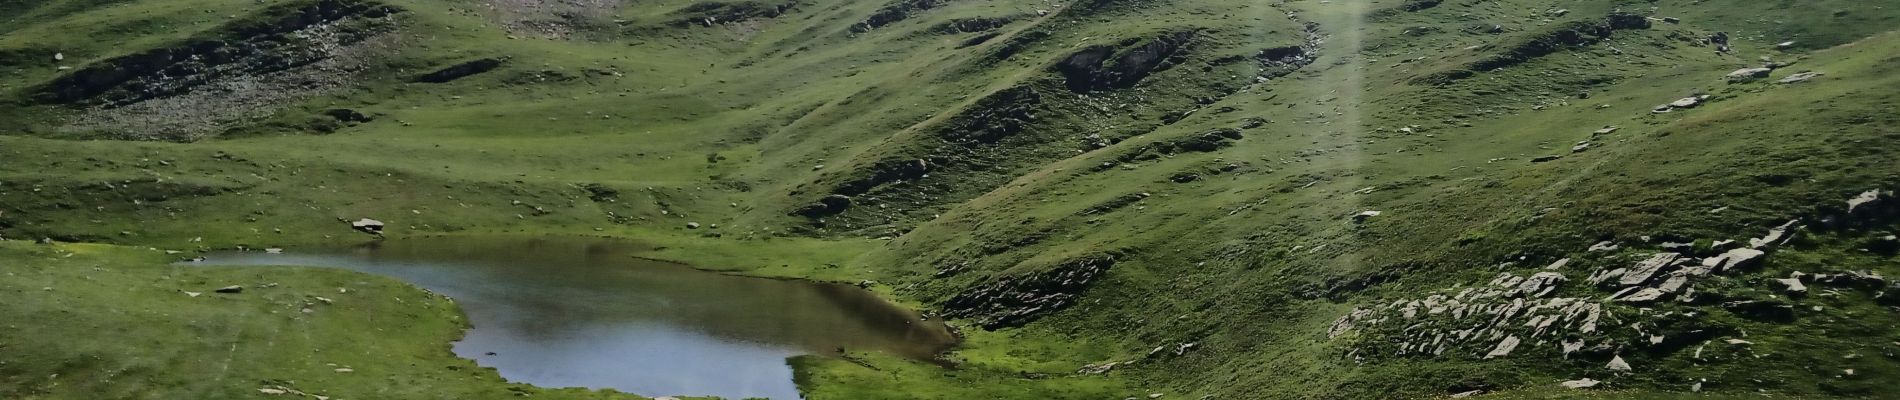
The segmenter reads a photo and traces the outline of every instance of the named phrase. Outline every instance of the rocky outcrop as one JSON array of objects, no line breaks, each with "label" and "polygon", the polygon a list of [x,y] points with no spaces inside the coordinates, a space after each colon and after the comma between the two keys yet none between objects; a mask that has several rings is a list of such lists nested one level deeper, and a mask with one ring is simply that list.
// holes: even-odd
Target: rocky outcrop
[{"label": "rocky outcrop", "polygon": [[[1634,345],[1652,352],[1667,352],[1716,337],[1722,329],[1698,324],[1683,325],[1671,316],[1690,317],[1707,312],[1725,312],[1744,319],[1772,323],[1791,323],[1803,309],[1790,303],[1811,293],[1840,296],[1843,288],[1862,292],[1885,304],[1900,304],[1899,286],[1892,286],[1885,277],[1871,271],[1808,273],[1794,272],[1784,277],[1741,276],[1754,273],[1772,253],[1806,229],[1825,229],[1797,218],[1778,225],[1744,244],[1731,240],[1715,241],[1707,246],[1662,246],[1673,249],[1626,258],[1612,242],[1598,242],[1581,253],[1613,253],[1604,258],[1613,264],[1595,269],[1583,290],[1610,294],[1596,299],[1557,286],[1565,281],[1560,270],[1572,264],[1566,257],[1528,276],[1505,270],[1486,282],[1440,289],[1422,297],[1392,299],[1357,307],[1341,316],[1324,331],[1329,338],[1353,338],[1346,357],[1362,362],[1373,356],[1440,357],[1502,358],[1550,344],[1566,359],[1582,351],[1615,373],[1637,371],[1616,352]],[[1846,207],[1808,220],[1855,220],[1865,224],[1891,223],[1890,191],[1872,190],[1850,198]],[[1756,295],[1753,290],[1697,294],[1695,283],[1726,277],[1742,277],[1725,282],[1748,282],[1774,295]],[[1618,318],[1611,310],[1635,310],[1638,318]],[[1564,385],[1578,388],[1596,385],[1596,381],[1576,380]],[[1652,312],[1664,307],[1690,307],[1692,311]],[[1855,231],[1880,236],[1886,233]]]},{"label": "rocky outcrop", "polygon": [[1036,117],[1034,113],[1042,104],[1042,95],[1029,86],[1017,86],[994,93],[978,102],[937,132],[938,137],[950,142],[968,144],[983,143],[994,143],[1025,130]]},{"label": "rocky outcrop", "polygon": [[1151,194],[1145,193],[1135,193],[1123,195],[1097,204],[1078,212],[1077,215],[1099,215],[1108,213],[1136,203],[1144,199],[1148,198]]},{"label": "rocky outcrop", "polygon": [[[925,152],[927,158],[897,157],[874,162],[867,166],[850,169],[838,178],[839,182],[830,188],[825,195],[855,197],[875,192],[883,187],[922,178],[930,172],[952,167],[962,168],[967,159],[949,156],[958,152],[993,145],[1025,130],[1035,119],[1034,111],[1041,107],[1042,97],[1035,89],[1025,86],[1018,86],[995,93],[979,101],[964,112],[934,131],[938,140]],[[831,206],[821,201],[794,210],[789,214],[817,218],[842,213],[846,208]]]},{"label": "rocky outcrop", "polygon": [[1013,21],[1011,17],[976,17],[974,18],[960,18],[950,20],[932,27],[929,32],[940,34],[949,34],[982,32],[999,28]]},{"label": "rocky outcrop", "polygon": [[1005,276],[979,285],[953,297],[943,304],[943,314],[949,317],[975,319],[984,329],[991,330],[1019,326],[1073,305],[1080,295],[1116,263],[1116,255],[1097,255],[1069,261],[1043,271]]},{"label": "rocky outcrop", "polygon": [[1416,12],[1435,7],[1441,4],[1444,0],[1407,0],[1398,7],[1406,12]]},{"label": "rocky outcrop", "polygon": [[503,65],[505,58],[482,58],[463,62],[443,68],[415,77],[412,81],[426,83],[445,83],[493,70]]},{"label": "rocky outcrop", "polygon": [[1239,129],[1231,128],[1219,128],[1173,141],[1158,143],[1155,149],[1161,152],[1170,154],[1178,152],[1211,152],[1231,145],[1233,141],[1243,138],[1243,134]]},{"label": "rocky outcrop", "polygon": [[844,212],[849,209],[852,203],[850,196],[839,194],[834,194],[823,198],[816,202],[800,208],[793,212],[793,214],[812,218],[819,218]]},{"label": "rocky outcrop", "polygon": [[949,0],[899,0],[881,8],[861,22],[852,26],[851,31],[860,33],[865,32],[894,23],[908,19],[916,13],[936,8],[946,4]]},{"label": "rocky outcrop", "polygon": [[[204,39],[100,61],[56,78],[36,91],[34,98],[42,103],[87,104],[115,107],[183,93],[211,82],[232,77],[284,71],[318,62],[331,56],[334,47],[362,41],[376,31],[387,29],[391,25],[380,20],[402,9],[369,1],[351,0],[323,0],[277,6],[260,12],[258,18],[226,26],[215,36],[222,39]],[[329,26],[347,20],[359,22],[318,35],[292,34]]]},{"label": "rocky outcrop", "polygon": [[762,18],[775,18],[789,12],[799,4],[795,1],[776,3],[769,3],[756,1],[723,2],[713,1],[702,1],[691,4],[672,14],[670,25],[677,27],[700,26],[711,26],[724,23],[733,23]]},{"label": "rocky outcrop", "polygon": [[1150,74],[1166,69],[1173,64],[1181,62],[1185,59],[1185,51],[1195,35],[1193,31],[1181,31],[1159,35],[1140,44],[1130,43],[1124,44],[1125,49],[1117,53],[1117,47],[1101,45],[1089,47],[1074,53],[1055,65],[1054,69],[1064,76],[1065,84],[1071,91],[1082,93],[1132,87]]},{"label": "rocky outcrop", "polygon": [[1610,38],[1615,30],[1646,29],[1651,26],[1647,18],[1633,14],[1613,13],[1601,20],[1589,21],[1575,21],[1564,23],[1526,37],[1498,53],[1461,67],[1429,74],[1412,80],[1414,84],[1444,85],[1475,76],[1479,73],[1499,70],[1521,64],[1568,49],[1581,48],[1599,43]]}]

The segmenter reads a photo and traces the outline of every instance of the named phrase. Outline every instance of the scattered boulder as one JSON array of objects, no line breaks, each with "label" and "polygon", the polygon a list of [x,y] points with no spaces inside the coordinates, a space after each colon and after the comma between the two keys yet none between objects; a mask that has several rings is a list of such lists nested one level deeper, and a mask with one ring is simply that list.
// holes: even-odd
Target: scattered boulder
[{"label": "scattered boulder", "polygon": [[1724,76],[1726,80],[1731,83],[1752,81],[1768,77],[1774,69],[1761,67],[1755,68],[1744,68],[1733,71]]},{"label": "scattered boulder", "polygon": [[697,229],[702,225],[696,222],[688,222],[685,226],[689,229]]},{"label": "scattered boulder", "polygon": [[1782,278],[1773,280],[1777,283],[1787,292],[1792,295],[1799,295],[1807,293],[1807,287],[1797,278],[1792,277],[1788,278]]},{"label": "scattered boulder", "polygon": [[1595,387],[1602,382],[1588,378],[1579,379],[1561,382],[1561,386],[1571,389],[1581,389]]},{"label": "scattered boulder", "polygon": [[234,294],[243,292],[243,287],[238,285],[232,285],[213,290],[218,293]]},{"label": "scattered boulder", "polygon": [[1823,73],[1807,71],[1793,74],[1786,76],[1777,82],[1781,84],[1790,84],[1804,82],[1823,76]]},{"label": "scattered boulder", "polygon": [[1362,223],[1371,218],[1382,214],[1382,211],[1371,210],[1363,211],[1352,216],[1351,218],[1353,223]]},{"label": "scattered boulder", "polygon": [[1712,97],[1708,95],[1699,95],[1682,98],[1656,107],[1653,111],[1657,113],[1664,113],[1673,111],[1677,109],[1682,109],[1695,108]]},{"label": "scattered boulder", "polygon": [[1764,237],[1751,239],[1749,240],[1750,248],[1757,249],[1768,249],[1783,244],[1792,239],[1793,235],[1789,232],[1800,220],[1791,220],[1786,223],[1770,230]]},{"label": "scattered boulder", "polygon": [[1759,265],[1762,259],[1766,256],[1766,252],[1750,248],[1735,248],[1717,256],[1704,259],[1702,265],[1709,268],[1715,272],[1722,272],[1732,270],[1748,269]]},{"label": "scattered boulder", "polygon": [[1623,359],[1619,356],[1613,356],[1612,360],[1606,365],[1606,368],[1612,371],[1626,372],[1632,370],[1632,367]]},{"label": "scattered boulder", "polygon": [[369,234],[382,235],[385,225],[382,221],[367,218],[363,218],[351,223],[351,227],[356,230]]},{"label": "scattered boulder", "polygon": [[1533,163],[1540,163],[1554,161],[1562,158],[1562,155],[1546,155],[1542,156],[1535,157],[1530,160]]},{"label": "scattered boulder", "polygon": [[1871,210],[1879,208],[1891,199],[1891,193],[1884,193],[1879,190],[1869,190],[1858,195],[1846,201],[1847,205],[1847,213],[1851,216],[1869,214]]},{"label": "scattered boulder", "polygon": [[1569,258],[1562,258],[1548,265],[1544,268],[1548,270],[1556,270],[1561,269],[1568,264],[1572,260]]},{"label": "scattered boulder", "polygon": [[1610,241],[1601,241],[1590,246],[1586,251],[1595,252],[1614,251],[1621,247]]}]

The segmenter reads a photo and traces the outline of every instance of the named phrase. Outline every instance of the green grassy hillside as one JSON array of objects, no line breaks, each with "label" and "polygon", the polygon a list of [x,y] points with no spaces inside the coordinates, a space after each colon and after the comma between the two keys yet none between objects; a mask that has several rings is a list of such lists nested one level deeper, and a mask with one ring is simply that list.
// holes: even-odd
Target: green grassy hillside
[{"label": "green grassy hillside", "polygon": [[[163,252],[368,241],[343,220],[386,220],[388,237],[516,232],[621,236],[659,245],[653,257],[753,275],[859,282],[898,301],[954,318],[967,337],[947,368],[874,353],[792,360],[808,398],[1429,398],[1471,393],[1496,398],[1883,397],[1900,371],[1893,300],[1895,188],[1900,187],[1900,4],[1885,1],[1359,0],[1009,2],[990,0],[661,1],[223,0],[44,0],[0,4],[0,233],[6,320],[50,322],[0,337],[0,398],[233,397],[280,385],[336,398],[612,397],[508,384],[445,351],[461,326],[450,304],[394,282],[330,271],[166,268]],[[432,304],[421,309],[380,297],[296,316],[300,297],[352,284]],[[277,294],[209,302],[176,291],[277,281]],[[1686,260],[1626,285],[1621,278],[1658,252]],[[1738,248],[1760,248],[1747,267],[1695,269]],[[363,337],[377,310],[408,310],[380,334]],[[1555,289],[1507,293],[1540,273]],[[1751,245],[1786,222],[1788,241]],[[328,363],[380,371],[373,375],[337,375]],[[64,340],[79,332],[110,332],[93,341]],[[347,351],[331,359],[286,349]],[[1559,384],[1587,378],[1599,383],[1577,390]],[[1644,287],[1662,297],[1630,301]]]}]

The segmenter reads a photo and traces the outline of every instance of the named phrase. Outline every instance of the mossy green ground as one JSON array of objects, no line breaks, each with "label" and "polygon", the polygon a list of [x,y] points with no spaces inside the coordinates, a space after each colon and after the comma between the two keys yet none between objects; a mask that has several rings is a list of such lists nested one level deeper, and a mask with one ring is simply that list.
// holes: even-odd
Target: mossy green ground
[{"label": "mossy green ground", "polygon": [[[665,24],[687,1],[628,3],[566,40],[504,31],[493,10],[440,0],[398,0],[402,50],[381,56],[350,90],[322,95],[194,143],[110,141],[111,134],[59,129],[79,108],[31,104],[25,97],[62,70],[183,40],[250,17],[262,7],[244,0],[60,1],[0,5],[0,210],[0,263],[27,278],[0,282],[26,301],[7,301],[5,320],[58,325],[5,336],[4,393],[46,398],[239,396],[274,383],[341,398],[460,398],[510,395],[511,389],[566,396],[606,395],[511,386],[445,351],[461,325],[445,302],[386,280],[324,270],[180,269],[153,251],[285,246],[368,240],[340,221],[366,217],[388,221],[390,236],[521,232],[625,237],[659,246],[652,256],[737,273],[851,282],[876,280],[873,290],[926,309],[971,286],[1109,250],[1127,255],[1073,307],[1022,328],[970,333],[955,370],[874,354],[794,360],[810,398],[1199,398],[1426,398],[1478,386],[1511,398],[1664,398],[1689,395],[1683,382],[1618,376],[1599,392],[1558,389],[1553,383],[1597,371],[1537,354],[1499,362],[1406,359],[1357,366],[1323,330],[1351,307],[1489,278],[1503,259],[1550,261],[1607,238],[1742,238],[1864,190],[1900,184],[1895,164],[1900,66],[1895,5],[1841,0],[1736,5],[1694,1],[1451,1],[1416,12],[1393,11],[1400,1],[1205,1],[1041,3],[956,1],[866,33],[848,29],[885,2],[837,1],[803,4],[782,17],[741,24],[677,27]],[[787,213],[882,160],[916,158],[937,145],[931,135],[993,91],[1020,86],[1041,90],[1050,106],[1006,163],[934,173],[892,194],[821,227]],[[1135,88],[1083,96],[1064,93],[1049,66],[1083,45],[1110,45],[1183,29],[1200,31],[1192,63],[1299,43],[1305,21],[1325,33],[1313,64],[1267,83],[1193,63],[1157,73]],[[1569,21],[1596,19],[1618,10],[1679,19],[1441,86],[1416,85],[1417,77],[1466,66]],[[1895,372],[1877,364],[1849,383],[1824,373],[1778,374],[1742,359],[1693,370],[1722,380],[1696,396],[1881,397]],[[1791,325],[1747,326],[1802,357],[1777,361],[1838,368],[1816,345],[1893,342],[1892,327],[1814,334],[1816,319]],[[1844,238],[1778,254],[1769,269],[1890,269],[1894,259],[1859,254]],[[1249,117],[1272,121],[1218,151],[1117,162],[1143,145],[1241,124]],[[407,78],[465,59],[509,56],[499,70],[444,84],[408,83]],[[936,23],[973,16],[1016,18],[985,44],[961,47],[973,34],[931,35]],[[303,130],[319,110],[357,109],[377,119],[323,136]],[[1766,58],[1795,63],[1758,82],[1727,84],[1722,75]],[[299,312],[301,301],[353,284],[382,295]],[[185,297],[224,283],[281,285],[230,297]],[[1714,96],[1702,107],[1655,115],[1651,108],[1699,92]],[[1132,192],[1153,196],[1109,213],[1079,212]],[[1102,376],[1074,373],[1084,363],[1139,360]],[[1736,51],[1720,55],[1700,40],[1728,31]],[[1048,36],[1001,60],[996,51],[1036,32]],[[1888,318],[1892,311],[1861,302],[1826,306]],[[1771,83],[1803,69],[1827,74],[1801,85]],[[1197,342],[1182,356],[1148,356],[1151,348]],[[1099,150],[1080,145],[1090,133],[1118,141]],[[938,280],[935,270],[961,262],[971,271]],[[1364,209],[1385,212],[1363,225],[1346,221]],[[26,245],[40,239],[120,245]],[[128,332],[81,341],[79,333]]]},{"label": "mossy green ground", "polygon": [[[496,373],[450,353],[449,344],[467,327],[459,310],[448,299],[387,278],[320,268],[239,268],[171,266],[174,257],[155,250],[92,244],[38,244],[10,240],[0,244],[5,277],[0,286],[7,299],[0,307],[7,323],[0,344],[8,356],[0,368],[0,397],[12,399],[113,398],[136,399],[197,398],[252,398],[260,395],[259,389],[282,387],[334,398],[513,398],[519,393],[572,398],[621,398],[613,393],[546,389],[503,383]],[[218,287],[243,286],[241,294],[213,293]]]}]

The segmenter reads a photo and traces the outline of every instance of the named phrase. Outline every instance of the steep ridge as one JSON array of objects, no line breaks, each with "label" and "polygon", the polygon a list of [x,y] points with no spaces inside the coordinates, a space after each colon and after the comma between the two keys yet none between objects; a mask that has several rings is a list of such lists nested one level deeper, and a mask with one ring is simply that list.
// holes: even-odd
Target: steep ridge
[{"label": "steep ridge", "polygon": [[[526,231],[621,236],[656,242],[655,256],[750,274],[854,282],[962,325],[967,344],[930,365],[867,352],[793,360],[808,398],[1421,398],[1481,394],[1506,398],[1713,394],[1879,398],[1900,369],[1892,353],[1893,219],[1900,38],[1892,32],[1900,7],[1848,0],[1743,5],[1688,1],[1094,1],[1067,3],[948,1],[717,2],[322,0],[262,6],[219,0],[48,3],[0,23],[0,238],[117,244],[179,251],[364,240],[340,220],[388,220],[387,236]],[[472,378],[468,392],[513,396],[500,379]],[[373,397],[380,384],[339,385],[324,393]]]}]

